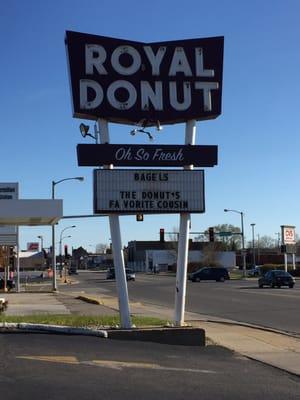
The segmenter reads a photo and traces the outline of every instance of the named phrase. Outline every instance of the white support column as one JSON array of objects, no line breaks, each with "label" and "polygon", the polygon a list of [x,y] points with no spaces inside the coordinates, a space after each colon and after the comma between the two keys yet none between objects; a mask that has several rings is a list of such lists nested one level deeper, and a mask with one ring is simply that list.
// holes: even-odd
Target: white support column
[{"label": "white support column", "polygon": [[[52,230],[52,274],[53,272],[52,281],[52,289],[55,293],[57,290],[57,286],[56,267],[56,260],[55,241],[55,224],[52,224],[51,228]],[[53,199],[53,196],[52,197]]]},{"label": "white support column", "polygon": [[[125,267],[122,245],[120,228],[119,217],[118,215],[110,214],[109,218],[111,237],[112,243],[113,257],[115,269],[116,281],[118,295],[121,326],[123,328],[132,328],[129,306],[128,290],[127,285]],[[108,124],[107,120],[99,119],[98,122],[98,126],[100,134],[100,143],[109,143],[109,135]],[[113,165],[103,167],[108,169],[112,169]]]},{"label": "white support column", "polygon": [[296,266],[295,253],[294,254],[293,252],[292,257],[293,270],[296,270]]},{"label": "white support column", "polygon": [[284,253],[284,258],[285,268],[285,272],[287,272],[288,268],[288,260],[287,253]]},{"label": "white support column", "polygon": [[[174,320],[176,326],[183,326],[184,324],[185,303],[186,293],[187,268],[188,260],[188,249],[190,226],[191,219],[190,217],[190,213],[180,213],[180,224],[178,244],[178,253],[177,266],[176,281],[175,304],[175,313]],[[196,127],[196,120],[190,120],[186,122],[185,140],[185,144],[188,145],[188,144],[193,145],[195,144]],[[193,169],[193,165],[189,165],[184,167],[184,169]]]}]

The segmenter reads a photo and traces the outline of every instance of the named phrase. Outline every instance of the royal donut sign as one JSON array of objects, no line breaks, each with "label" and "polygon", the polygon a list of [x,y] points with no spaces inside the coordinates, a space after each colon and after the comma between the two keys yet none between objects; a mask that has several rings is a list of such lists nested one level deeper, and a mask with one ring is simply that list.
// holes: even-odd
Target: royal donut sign
[{"label": "royal donut sign", "polygon": [[184,122],[190,119],[203,120],[217,118],[221,113],[223,54],[224,37],[218,37],[151,43],[145,43],[67,31],[65,40],[67,49],[72,96],[73,112],[73,117],[88,119],[95,119],[102,118],[112,122],[130,124],[140,124],[144,126],[153,126],[157,124],[170,124]]}]

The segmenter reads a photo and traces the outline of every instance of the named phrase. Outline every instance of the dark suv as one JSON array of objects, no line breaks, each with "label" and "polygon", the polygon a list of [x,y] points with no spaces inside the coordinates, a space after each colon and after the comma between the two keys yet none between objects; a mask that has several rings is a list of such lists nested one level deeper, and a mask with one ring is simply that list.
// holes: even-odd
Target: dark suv
[{"label": "dark suv", "polygon": [[194,282],[199,282],[202,280],[214,280],[219,282],[223,282],[226,280],[230,279],[230,277],[227,269],[223,267],[204,267],[194,272],[189,275],[188,279]]}]

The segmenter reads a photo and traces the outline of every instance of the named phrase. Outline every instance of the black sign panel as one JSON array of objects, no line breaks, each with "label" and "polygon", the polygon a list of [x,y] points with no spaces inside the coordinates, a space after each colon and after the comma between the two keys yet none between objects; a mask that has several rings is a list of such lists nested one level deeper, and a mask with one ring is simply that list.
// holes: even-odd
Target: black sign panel
[{"label": "black sign panel", "polygon": [[160,124],[169,124],[183,122],[191,119],[202,120],[215,118],[221,114],[222,81],[223,61],[223,37],[218,37],[151,43],[144,43],[67,31],[66,38],[74,117],[89,119],[95,119],[102,118],[116,123],[139,124],[143,126],[155,126],[159,120]]},{"label": "black sign panel", "polygon": [[201,146],[193,145],[134,145],[112,144],[78,144],[77,148],[78,166],[97,166],[111,164],[118,166],[168,166],[175,167],[188,165],[192,164],[196,167],[211,167],[217,164],[217,146],[199,145]]}]

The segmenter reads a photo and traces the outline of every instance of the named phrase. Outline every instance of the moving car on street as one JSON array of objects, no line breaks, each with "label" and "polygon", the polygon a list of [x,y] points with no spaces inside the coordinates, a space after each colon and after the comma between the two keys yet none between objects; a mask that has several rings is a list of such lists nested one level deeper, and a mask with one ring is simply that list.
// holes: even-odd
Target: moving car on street
[{"label": "moving car on street", "polygon": [[[126,275],[126,280],[128,281],[132,280],[135,281],[135,272],[131,269],[127,268],[125,269]],[[109,268],[107,271],[106,279],[115,279],[115,268]]]},{"label": "moving car on street", "polygon": [[255,266],[255,267],[249,270],[248,271],[248,277],[253,277],[260,276],[262,275],[261,268],[259,266]]},{"label": "moving car on street", "polygon": [[199,282],[202,280],[214,280],[218,282],[223,282],[226,280],[230,279],[229,273],[227,269],[223,267],[204,267],[190,274],[188,278],[190,280],[193,282]]},{"label": "moving car on street", "polygon": [[293,288],[295,284],[295,278],[287,272],[283,270],[273,270],[269,271],[263,276],[258,279],[258,284],[259,288],[263,288],[265,286],[269,286],[273,288],[276,287],[280,288],[282,286],[288,286],[289,288]]}]

